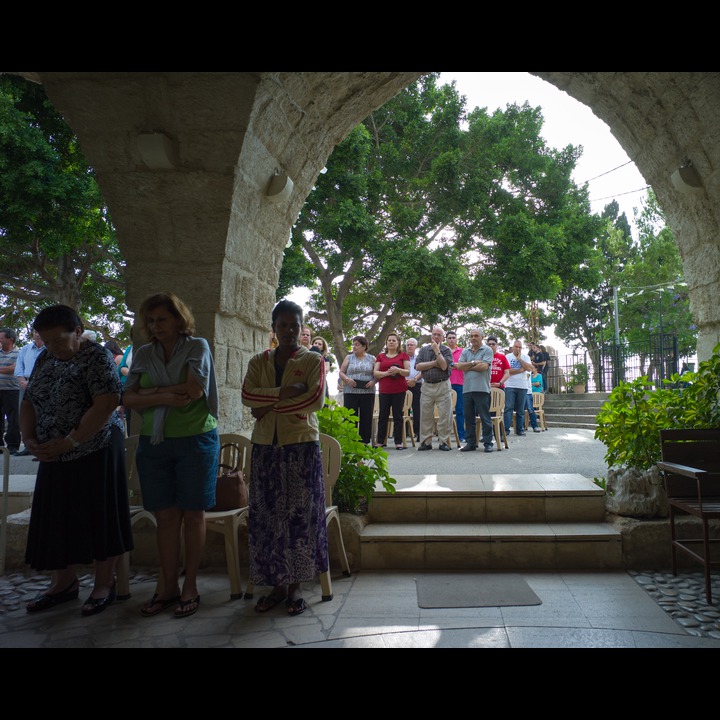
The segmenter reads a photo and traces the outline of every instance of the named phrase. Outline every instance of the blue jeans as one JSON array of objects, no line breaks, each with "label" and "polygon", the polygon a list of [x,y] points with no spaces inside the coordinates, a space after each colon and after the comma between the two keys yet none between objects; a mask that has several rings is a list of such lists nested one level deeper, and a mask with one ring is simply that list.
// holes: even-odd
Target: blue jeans
[{"label": "blue jeans", "polygon": [[505,386],[505,401],[504,422],[507,434],[509,434],[512,428],[513,411],[516,413],[516,433],[524,432],[524,413],[526,405],[527,387],[518,388]]},{"label": "blue jeans", "polygon": [[458,435],[461,441],[465,440],[464,408],[463,403],[463,384],[452,384],[451,388],[455,390],[457,395],[456,401],[455,414],[456,423],[457,425]]},{"label": "blue jeans", "polygon": [[531,392],[526,395],[526,408],[529,414],[530,424],[533,429],[537,429],[537,416],[534,410],[533,403],[533,396]]}]

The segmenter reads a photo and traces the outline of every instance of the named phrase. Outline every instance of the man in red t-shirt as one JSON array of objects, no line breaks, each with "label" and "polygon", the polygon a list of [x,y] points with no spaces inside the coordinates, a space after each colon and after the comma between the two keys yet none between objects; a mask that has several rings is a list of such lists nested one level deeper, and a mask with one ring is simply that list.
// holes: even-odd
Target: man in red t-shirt
[{"label": "man in red t-shirt", "polygon": [[491,370],[491,377],[490,386],[502,389],[504,389],[504,384],[510,374],[510,365],[505,355],[500,351],[498,351],[497,342],[497,338],[493,336],[488,336],[486,345],[490,346],[494,354]]}]

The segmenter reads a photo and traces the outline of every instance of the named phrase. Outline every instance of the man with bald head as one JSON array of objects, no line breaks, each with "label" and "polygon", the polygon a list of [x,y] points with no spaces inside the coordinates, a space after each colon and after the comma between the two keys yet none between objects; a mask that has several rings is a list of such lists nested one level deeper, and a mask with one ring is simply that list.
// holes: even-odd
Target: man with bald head
[{"label": "man with bald head", "polygon": [[[488,345],[483,344],[483,332],[478,328],[472,328],[469,334],[470,346],[463,349],[456,366],[464,372],[464,388],[463,392],[466,446],[460,448],[462,452],[475,451],[479,440],[483,442],[485,453],[493,452],[493,429],[490,411],[490,388],[491,370],[494,352]],[[482,438],[476,438],[476,417],[481,418]]]},{"label": "man with bald head", "polygon": [[450,373],[454,365],[450,348],[443,344],[445,334],[442,326],[436,325],[431,329],[431,342],[423,346],[418,352],[415,369],[422,373],[422,381],[420,412],[420,441],[419,451],[431,450],[434,431],[435,406],[438,408],[438,423],[439,451],[449,451],[452,431],[452,407]]}]

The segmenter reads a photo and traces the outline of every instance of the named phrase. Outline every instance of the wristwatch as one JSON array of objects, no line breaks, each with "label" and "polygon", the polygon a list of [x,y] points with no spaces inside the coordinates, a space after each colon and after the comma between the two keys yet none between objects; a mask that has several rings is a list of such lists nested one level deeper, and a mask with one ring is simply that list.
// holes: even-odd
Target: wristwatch
[{"label": "wristwatch", "polygon": [[471,366],[474,367],[477,363],[476,359],[471,361]]}]

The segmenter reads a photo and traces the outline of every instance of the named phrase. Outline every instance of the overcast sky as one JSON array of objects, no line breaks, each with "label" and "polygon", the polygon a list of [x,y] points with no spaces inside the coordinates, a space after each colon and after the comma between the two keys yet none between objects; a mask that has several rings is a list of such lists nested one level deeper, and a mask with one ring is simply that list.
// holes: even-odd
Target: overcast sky
[{"label": "overcast sky", "polygon": [[533,107],[541,107],[545,122],[541,134],[549,146],[559,149],[569,144],[583,147],[583,154],[572,177],[578,186],[588,181],[592,212],[600,213],[612,199],[616,199],[629,222],[633,223],[633,208],[639,208],[647,193],[647,183],[612,134],[608,126],[594,115],[590,109],[553,85],[528,73],[518,72],[464,72],[448,73],[442,72],[439,80],[443,84],[455,81],[458,91],[467,98],[467,110],[485,106],[490,113],[499,108],[504,110],[507,104],[514,103],[521,105],[526,101]]}]

